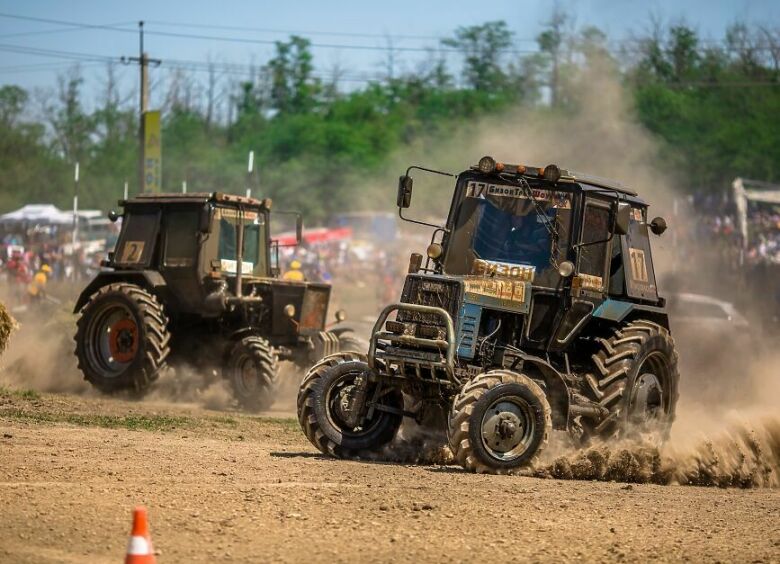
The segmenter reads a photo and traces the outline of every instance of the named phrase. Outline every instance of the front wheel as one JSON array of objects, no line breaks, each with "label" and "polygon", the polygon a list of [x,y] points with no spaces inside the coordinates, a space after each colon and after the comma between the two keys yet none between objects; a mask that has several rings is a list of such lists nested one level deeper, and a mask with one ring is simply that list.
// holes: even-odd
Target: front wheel
[{"label": "front wheel", "polygon": [[235,397],[244,409],[255,412],[270,408],[274,401],[278,385],[278,362],[277,357],[269,343],[266,339],[256,336],[247,336],[237,341],[232,347],[228,354],[223,371],[232,388]]},{"label": "front wheel", "polygon": [[[340,458],[354,458],[365,452],[377,451],[393,440],[402,422],[403,397],[399,389],[391,388],[377,391],[377,383],[368,381],[368,366],[363,355],[355,353],[339,353],[327,357],[310,369],[301,385],[297,401],[299,422],[305,434],[312,444],[322,452]],[[365,401],[375,398],[377,404],[370,415],[365,408]],[[383,411],[382,407],[389,408],[396,412]]]},{"label": "front wheel", "polygon": [[505,474],[525,466],[530,466],[545,447],[552,428],[551,419],[551,409],[544,393],[539,385],[525,375],[505,370],[494,370],[477,376],[469,382],[455,399],[449,418],[449,443],[455,460],[467,470],[482,473]]}]

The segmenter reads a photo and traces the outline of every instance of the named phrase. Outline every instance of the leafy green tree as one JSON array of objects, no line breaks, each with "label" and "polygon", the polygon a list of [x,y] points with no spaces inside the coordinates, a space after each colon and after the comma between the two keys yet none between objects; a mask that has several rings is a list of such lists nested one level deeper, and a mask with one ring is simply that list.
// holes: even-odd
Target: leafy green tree
[{"label": "leafy green tree", "polygon": [[507,78],[505,69],[502,64],[506,50],[511,46],[513,33],[509,30],[505,21],[491,21],[483,24],[465,27],[459,27],[455,32],[454,37],[442,40],[442,45],[456,49],[462,53],[464,57],[463,79],[466,86],[475,90],[491,92],[505,86]]},{"label": "leafy green tree", "polygon": [[271,77],[271,100],[273,108],[282,113],[298,113],[308,111],[314,108],[321,88],[320,81],[313,78],[313,57],[310,50],[310,41],[302,37],[293,35],[288,42],[276,42],[276,55],[269,62],[267,66]]}]

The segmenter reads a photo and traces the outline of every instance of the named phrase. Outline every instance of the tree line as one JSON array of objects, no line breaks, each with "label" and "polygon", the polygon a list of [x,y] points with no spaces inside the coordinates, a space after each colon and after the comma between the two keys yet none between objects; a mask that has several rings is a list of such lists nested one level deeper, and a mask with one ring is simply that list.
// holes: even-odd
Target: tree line
[{"label": "tree line", "polygon": [[[514,33],[503,20],[458,28],[412,71],[397,72],[397,53],[389,50],[383,75],[355,88],[344,88],[337,68],[328,78],[316,73],[309,39],[297,36],[276,43],[274,56],[237,81],[227,65],[206,66],[206,80],[196,80],[194,70],[175,69],[165,84],[163,127],[163,180],[166,191],[178,191],[185,180],[190,191],[219,190],[240,193],[246,188],[245,164],[248,151],[255,150],[261,194],[278,200],[280,206],[300,209],[316,222],[339,210],[371,206],[375,201],[363,186],[394,181],[385,163],[393,152],[423,138],[434,144],[468,122],[521,107],[532,112],[587,112],[578,106],[567,76],[594,56],[609,62],[633,104],[637,119],[658,138],[664,162],[682,171],[680,190],[724,190],[736,174],[770,182],[780,178],[780,30],[735,23],[718,41],[706,41],[687,25],[656,26],[646,35],[616,45],[597,28],[575,29],[563,14],[555,13],[538,37],[534,53],[520,53],[512,48]],[[96,108],[86,109],[84,76],[77,66],[58,77],[55,94],[36,100],[32,93],[12,84],[0,87],[0,211],[31,202],[51,202],[66,208],[71,200],[73,163],[80,162],[82,173],[80,188],[82,206],[107,209],[119,198],[125,179],[136,189],[138,120],[133,92],[122,92],[113,66],[108,65]],[[456,52],[459,62],[453,66],[451,54]]]}]

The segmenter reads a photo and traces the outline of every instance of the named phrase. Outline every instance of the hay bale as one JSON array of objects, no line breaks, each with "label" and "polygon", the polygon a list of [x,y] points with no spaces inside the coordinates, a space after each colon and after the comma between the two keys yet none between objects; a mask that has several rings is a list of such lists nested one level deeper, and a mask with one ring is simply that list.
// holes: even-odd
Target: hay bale
[{"label": "hay bale", "polygon": [[12,333],[18,326],[16,321],[0,301],[0,354],[6,349],[9,340]]}]

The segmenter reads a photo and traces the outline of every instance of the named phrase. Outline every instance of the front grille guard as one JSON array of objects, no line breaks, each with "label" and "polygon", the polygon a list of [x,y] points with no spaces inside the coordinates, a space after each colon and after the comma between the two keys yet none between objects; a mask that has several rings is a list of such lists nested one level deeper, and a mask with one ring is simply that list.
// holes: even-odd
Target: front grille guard
[{"label": "front grille guard", "polygon": [[[456,384],[460,383],[454,372],[456,350],[454,325],[450,315],[444,308],[404,303],[397,303],[386,306],[382,311],[373,328],[368,355],[368,363],[372,371],[377,372],[377,359],[382,360],[386,365],[395,364],[399,366],[402,377],[405,377],[406,367],[413,367],[419,379],[440,384]],[[443,322],[446,332],[446,340],[422,338],[411,335],[400,335],[383,330],[384,325],[390,314],[395,311],[406,311],[417,313],[431,314],[439,317]],[[417,346],[429,349],[434,349],[438,354],[438,359],[428,358],[415,358],[404,354],[401,349],[397,355],[395,347],[387,347],[385,351],[378,348],[379,341],[384,341],[403,346]],[[431,378],[425,378],[421,369],[430,369]],[[444,372],[444,379],[437,376],[439,372]]]}]

